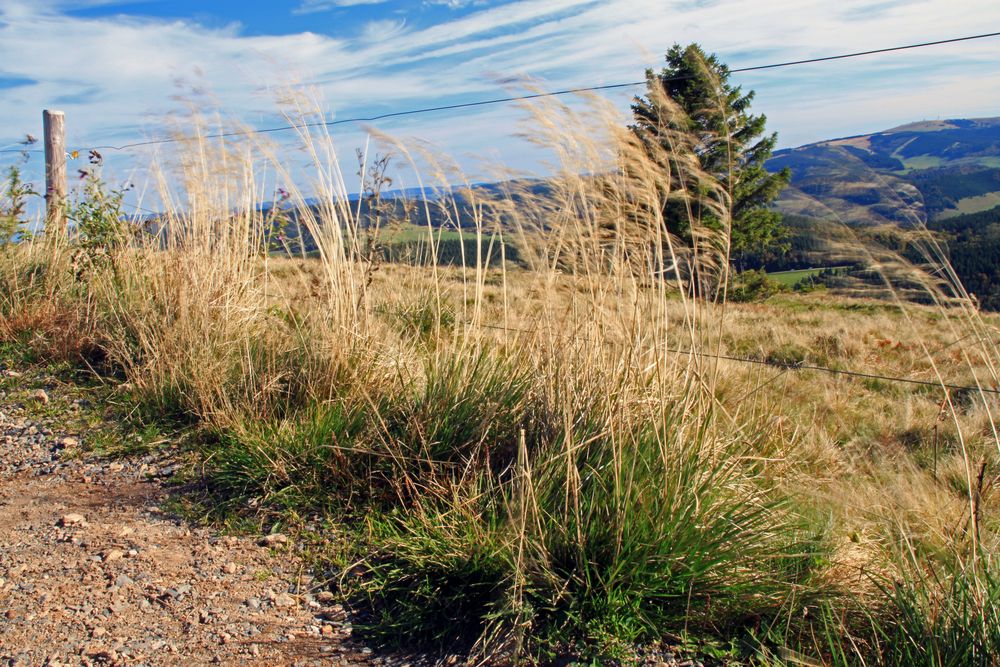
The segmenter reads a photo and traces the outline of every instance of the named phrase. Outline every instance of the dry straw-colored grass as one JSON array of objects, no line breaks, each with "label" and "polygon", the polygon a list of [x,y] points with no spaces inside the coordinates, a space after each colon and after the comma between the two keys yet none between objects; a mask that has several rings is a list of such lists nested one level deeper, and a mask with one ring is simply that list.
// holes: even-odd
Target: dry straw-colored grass
[{"label": "dry straw-colored grass", "polygon": [[[720,360],[717,354],[810,364],[952,384],[997,388],[996,321],[975,311],[930,238],[927,252],[940,270],[935,278],[881,248],[843,246],[882,270],[889,288],[902,278],[921,285],[934,304],[842,300],[820,294],[780,296],[759,304],[727,304],[729,195],[722,189],[700,194],[721,225],[692,220],[695,243],[690,249],[664,232],[663,199],[691,197],[684,184],[665,180],[669,162],[702,184],[690,136],[670,136],[670,150],[652,151],[604,106],[590,99],[584,112],[553,102],[531,108],[531,136],[559,158],[549,193],[513,192],[492,199],[471,188],[441,206],[465,206],[478,251],[459,266],[386,264],[367,245],[372,233],[347,196],[351,190],[328,134],[304,129],[297,136],[315,171],[308,180],[286,167],[277,148],[250,138],[210,141],[197,125],[153,184],[166,209],[157,233],[123,240],[80,274],[78,246],[46,240],[2,249],[2,338],[31,331],[38,349],[61,355],[102,355],[127,378],[131,399],[160,414],[184,415],[222,437],[218,450],[206,452],[211,484],[264,502],[404,508],[403,517],[370,524],[370,576],[357,594],[386,610],[384,637],[421,632],[445,642],[449,628],[421,614],[420,581],[450,586],[470,604],[455,621],[479,650],[541,655],[553,646],[655,640],[657,633],[754,631],[769,642],[793,644],[837,660],[800,609],[831,609],[868,655],[893,655],[855,619],[861,603],[892,607],[880,586],[894,578],[925,589],[959,576],[971,582],[971,599],[988,619],[1000,527],[992,485],[1000,458],[995,394],[954,391]],[[280,184],[318,248],[310,258],[263,253],[272,232],[270,216],[256,207]],[[458,183],[454,169],[428,151],[380,137],[382,144],[438,188]],[[484,264],[485,245],[516,244],[527,265]],[[288,114],[299,125],[311,119],[309,102],[292,95]]]}]

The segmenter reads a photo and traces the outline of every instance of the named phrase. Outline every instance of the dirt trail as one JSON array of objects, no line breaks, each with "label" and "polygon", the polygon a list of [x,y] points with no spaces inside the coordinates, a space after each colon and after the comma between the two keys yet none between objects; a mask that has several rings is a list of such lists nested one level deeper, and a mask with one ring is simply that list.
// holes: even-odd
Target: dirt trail
[{"label": "dirt trail", "polygon": [[47,390],[24,389],[17,371],[1,371],[6,382],[0,393],[0,666],[107,664],[116,665],[353,665],[390,663],[350,639],[351,627],[328,594],[314,592],[280,536],[265,545],[252,538],[221,536],[210,530],[192,527],[162,511],[165,478],[171,473],[171,461],[150,454],[113,462],[83,455],[80,440],[88,437],[85,425],[75,430],[55,412],[79,415],[82,401],[60,396],[61,387],[50,385]]}]

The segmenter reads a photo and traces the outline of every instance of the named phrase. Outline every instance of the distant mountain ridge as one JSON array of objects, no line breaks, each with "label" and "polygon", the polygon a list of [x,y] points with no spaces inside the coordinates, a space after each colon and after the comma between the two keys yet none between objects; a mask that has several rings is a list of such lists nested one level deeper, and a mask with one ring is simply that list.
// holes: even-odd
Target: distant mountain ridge
[{"label": "distant mountain ridge", "polygon": [[792,183],[779,200],[778,205],[783,212],[815,218],[833,218],[851,225],[875,225],[880,224],[913,225],[960,214],[986,210],[1000,204],[1000,117],[920,121],[879,132],[832,139],[775,152],[767,167],[775,171],[787,167],[792,171]]},{"label": "distant mountain ridge", "polygon": [[[1000,117],[990,118],[919,121],[874,133],[835,138],[775,152],[766,167],[775,171],[789,167],[793,179],[776,204],[786,214],[813,220],[835,220],[854,226],[894,225],[909,226],[987,210],[1000,204]],[[461,205],[467,202],[462,188],[408,188],[383,191],[380,198],[389,205],[401,206],[403,201],[436,203],[449,191]],[[541,195],[552,186],[546,179],[514,179],[509,181],[471,184],[472,190],[488,197],[508,192],[526,192]],[[472,224],[459,205],[457,221],[445,211],[430,207],[432,226]],[[276,206],[296,208],[291,202],[262,202],[259,206],[264,212]],[[319,208],[320,201],[309,198],[302,203],[309,208]],[[347,196],[349,202],[367,201],[362,195],[352,194]]]}]

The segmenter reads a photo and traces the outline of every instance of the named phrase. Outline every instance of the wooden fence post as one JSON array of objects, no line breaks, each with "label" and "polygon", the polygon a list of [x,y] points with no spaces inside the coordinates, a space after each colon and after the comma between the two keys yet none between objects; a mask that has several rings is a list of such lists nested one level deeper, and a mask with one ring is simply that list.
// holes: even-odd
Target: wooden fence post
[{"label": "wooden fence post", "polygon": [[45,227],[46,231],[65,235],[67,224],[64,208],[67,190],[65,136],[65,112],[44,110],[43,115],[44,147],[46,183],[46,216]]}]

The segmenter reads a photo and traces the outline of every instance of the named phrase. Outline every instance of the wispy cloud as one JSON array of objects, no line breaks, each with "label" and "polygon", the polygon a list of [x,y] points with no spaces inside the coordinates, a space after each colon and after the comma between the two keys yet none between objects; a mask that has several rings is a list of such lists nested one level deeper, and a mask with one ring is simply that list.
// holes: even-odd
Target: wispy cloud
[{"label": "wispy cloud", "polygon": [[433,5],[446,6],[453,9],[457,9],[472,5],[473,6],[482,6],[490,4],[488,0],[424,0],[424,5]]},{"label": "wispy cloud", "polygon": [[383,4],[388,0],[304,0],[297,8],[293,9],[293,14],[306,14],[330,11],[335,9],[354,6]]},{"label": "wispy cloud", "polygon": [[[640,79],[645,66],[658,66],[670,43],[698,41],[734,66],[823,55],[980,32],[983,25],[1000,25],[1000,4],[992,0],[967,0],[961,12],[948,0],[762,0],[753,4],[738,0],[692,3],[685,0],[526,0],[471,7],[436,24],[368,17],[337,38],[315,32],[248,37],[237,24],[213,29],[191,20],[158,20],[118,15],[86,18],[66,13],[68,3],[55,0],[0,0],[0,80],[17,81],[19,85],[1,89],[0,124],[11,137],[37,128],[41,109],[54,104],[66,105],[71,142],[128,140],[157,132],[162,115],[180,107],[170,98],[180,80],[190,89],[209,89],[223,108],[256,126],[273,120],[269,91],[299,80],[313,83],[325,101],[327,116],[361,115],[504,94],[498,78],[525,76],[545,79],[553,88]],[[755,109],[765,112],[785,145],[926,117],[1000,114],[1000,81],[994,65],[998,42],[982,41],[884,56],[738,76],[739,82],[758,91]],[[406,131],[420,135],[422,128],[456,153],[514,145],[506,139],[519,114],[506,107],[489,110],[489,122],[479,123],[472,112],[460,118],[417,117],[407,120]],[[360,0],[304,0],[298,10],[314,12],[357,4]],[[398,16],[396,5],[385,4],[386,15]],[[628,91],[617,98],[625,113]],[[477,132],[458,132],[456,128],[477,127]]]},{"label": "wispy cloud", "polygon": [[366,42],[377,42],[397,38],[406,31],[406,24],[405,20],[382,19],[368,22],[361,28],[361,39]]}]

